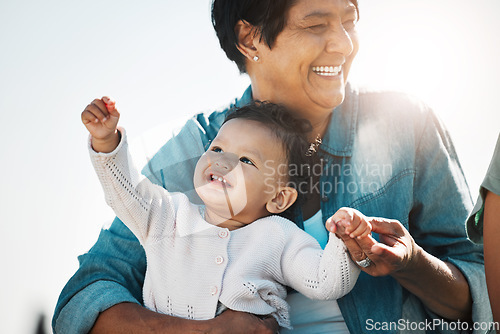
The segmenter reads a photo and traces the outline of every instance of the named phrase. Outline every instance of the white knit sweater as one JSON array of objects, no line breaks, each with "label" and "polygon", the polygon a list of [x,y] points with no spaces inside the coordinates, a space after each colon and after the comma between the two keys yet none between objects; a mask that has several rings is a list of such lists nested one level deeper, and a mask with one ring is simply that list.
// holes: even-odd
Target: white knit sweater
[{"label": "white knit sweater", "polygon": [[312,299],[337,299],[345,295],[353,288],[360,270],[351,260],[342,241],[332,234],[324,251],[320,247],[316,240],[290,221],[278,216],[265,217],[239,229],[231,231],[213,225],[204,220],[204,207],[192,204],[184,194],[168,192],[163,188],[152,183],[137,172],[129,162],[125,130],[119,129],[123,136],[119,145],[112,153],[96,153],[88,142],[91,159],[104,190],[107,203],[113,208],[116,214],[137,237],[146,251],[147,267],[143,291],[144,304],[150,309],[162,313],[190,319],[209,319],[215,317],[219,301],[230,309],[261,315],[272,314],[281,326],[290,328],[288,306],[285,301],[287,285]]}]

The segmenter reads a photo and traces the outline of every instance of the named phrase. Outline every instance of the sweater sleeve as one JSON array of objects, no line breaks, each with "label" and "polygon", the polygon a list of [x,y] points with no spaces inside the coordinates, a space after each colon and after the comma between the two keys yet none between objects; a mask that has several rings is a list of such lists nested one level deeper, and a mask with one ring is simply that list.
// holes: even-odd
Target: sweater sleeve
[{"label": "sweater sleeve", "polygon": [[107,204],[112,208],[117,216],[135,235],[143,245],[148,238],[159,238],[172,229],[175,213],[172,197],[166,189],[154,184],[148,179],[138,173],[129,157],[127,140],[125,130],[119,127],[121,135],[120,143],[114,151],[109,153],[99,153],[94,151],[91,146],[91,140],[89,140],[89,151],[92,163],[104,191]]},{"label": "sweater sleeve", "polygon": [[334,234],[330,233],[328,243],[323,251],[315,239],[300,229],[296,228],[290,240],[285,247],[282,258],[282,267],[285,284],[291,287],[309,298],[322,300],[333,299],[338,299],[350,292],[354,286],[359,275],[360,270],[350,258],[344,243],[338,238]]}]

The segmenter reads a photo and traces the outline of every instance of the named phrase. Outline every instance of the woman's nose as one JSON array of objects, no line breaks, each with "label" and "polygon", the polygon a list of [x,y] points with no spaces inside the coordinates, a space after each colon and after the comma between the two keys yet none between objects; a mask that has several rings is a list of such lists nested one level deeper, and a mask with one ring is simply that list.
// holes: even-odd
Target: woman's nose
[{"label": "woman's nose", "polygon": [[337,26],[331,27],[327,36],[326,52],[331,53],[339,53],[346,57],[350,55],[353,51],[354,47],[352,39],[348,31],[345,30],[341,23]]}]

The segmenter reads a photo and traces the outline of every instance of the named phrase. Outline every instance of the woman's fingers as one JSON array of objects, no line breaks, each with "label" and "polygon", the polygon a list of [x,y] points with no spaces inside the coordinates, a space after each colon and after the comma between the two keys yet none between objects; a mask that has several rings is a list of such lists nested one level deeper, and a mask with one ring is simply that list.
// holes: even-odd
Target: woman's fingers
[{"label": "woman's fingers", "polygon": [[[362,238],[356,239],[352,239],[360,249],[364,256],[360,258],[363,259],[367,256],[371,256],[373,254],[372,249],[374,245],[378,244],[378,243],[371,235],[367,235],[367,236]],[[359,262],[359,259],[355,259],[358,260]]]},{"label": "woman's fingers", "polygon": [[[360,243],[361,240],[351,238],[349,234],[345,233],[345,228],[342,226],[337,226],[337,235],[342,239],[348,250],[351,256],[354,261],[359,261],[363,260],[367,257],[367,253],[364,251],[370,249],[374,242],[376,243],[375,239],[371,239],[371,244],[367,244],[370,241],[364,240],[363,247]],[[368,238],[363,238],[366,239]]]},{"label": "woman's fingers", "polygon": [[347,239],[343,239],[344,242],[351,256],[352,260],[357,261],[361,261],[367,258],[367,255],[356,241],[356,240],[349,237]]},{"label": "woman's fingers", "polygon": [[417,247],[413,239],[407,230],[399,221],[395,220],[379,218],[376,218],[371,221],[373,227],[373,231],[379,234],[380,243],[372,247],[373,254],[384,261],[391,272],[401,270],[411,263],[417,251]]},{"label": "woman's fingers", "polygon": [[[367,266],[362,265],[362,270],[373,276],[383,276],[388,275],[405,267],[411,260],[415,248],[413,240],[403,225],[399,222],[395,220],[380,218],[368,218],[354,214],[350,223],[355,223],[359,221],[359,225],[353,224],[346,224],[340,221],[336,225],[336,235],[342,239],[354,261],[362,261],[368,258]],[[370,230],[379,234],[380,243],[371,236]],[[332,221],[346,213],[342,213],[338,216],[332,216]],[[352,238],[351,236],[359,233],[360,238]],[[347,233],[350,228],[354,228],[354,231]]]},{"label": "woman's fingers", "polygon": [[402,225],[396,220],[387,219],[375,217],[374,217],[370,219],[370,224],[371,222],[373,232],[386,235],[397,235],[399,236],[404,234],[404,231],[402,229]]}]

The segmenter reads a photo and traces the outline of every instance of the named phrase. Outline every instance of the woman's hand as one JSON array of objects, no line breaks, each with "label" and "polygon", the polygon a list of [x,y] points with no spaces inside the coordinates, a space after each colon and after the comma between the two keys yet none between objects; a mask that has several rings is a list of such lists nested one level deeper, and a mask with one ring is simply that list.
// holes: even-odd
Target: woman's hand
[{"label": "woman's hand", "polygon": [[108,153],[113,151],[118,145],[120,138],[117,130],[117,126],[120,115],[116,108],[115,101],[106,96],[101,99],[96,99],[89,104],[82,113],[81,116],[82,121],[92,137],[92,146],[95,151]]},{"label": "woman's hand", "polygon": [[362,270],[373,276],[381,276],[390,275],[396,272],[406,269],[414,263],[418,256],[419,248],[407,230],[399,221],[381,218],[369,218],[368,220],[372,227],[372,231],[379,234],[380,242],[378,242],[369,235],[365,237],[354,239],[345,233],[344,227],[338,224],[336,233],[344,242],[350,253],[353,260],[357,262],[366,260],[368,257],[370,264],[362,269]]},{"label": "woman's hand", "polygon": [[337,226],[336,233],[344,242],[350,253],[352,259],[360,264],[362,270],[373,276],[381,276],[390,275],[394,278],[405,288],[421,300],[423,304],[435,313],[446,319],[469,321],[471,317],[472,299],[467,281],[459,269],[452,264],[441,260],[428,253],[417,245],[407,230],[399,221],[380,218],[369,218],[372,226],[372,231],[379,234],[380,243],[369,235],[363,238],[353,239],[344,231],[342,226]]}]

